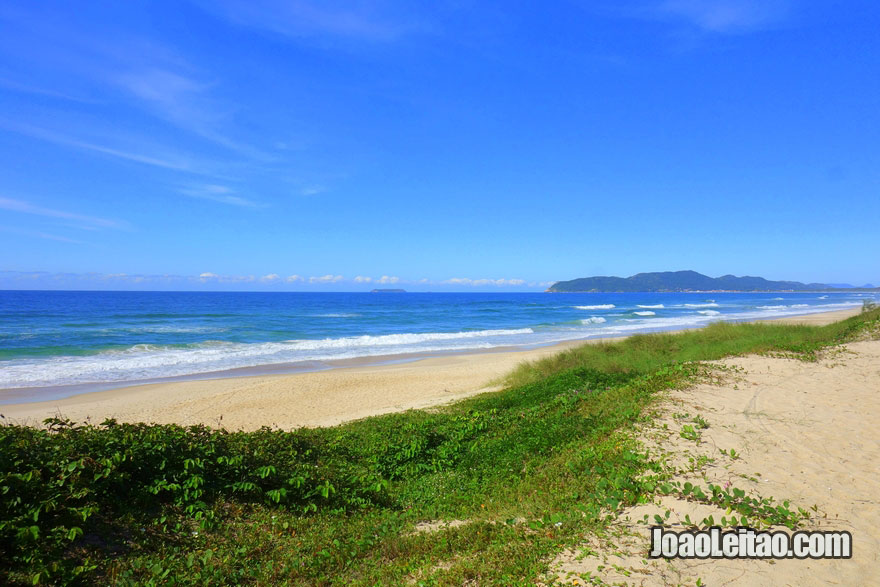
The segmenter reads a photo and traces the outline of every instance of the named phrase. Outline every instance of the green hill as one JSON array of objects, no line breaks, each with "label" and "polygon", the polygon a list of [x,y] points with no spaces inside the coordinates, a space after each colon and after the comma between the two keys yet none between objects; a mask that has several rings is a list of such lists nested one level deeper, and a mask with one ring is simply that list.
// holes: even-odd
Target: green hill
[{"label": "green hill", "polygon": [[609,276],[596,276],[557,282],[548,288],[548,292],[670,292],[697,291],[715,291],[720,290],[750,292],[786,291],[816,291],[836,289],[826,284],[816,283],[806,284],[794,281],[771,281],[761,277],[725,275],[717,278],[712,278],[694,271],[676,271],[674,272],[663,272],[641,273],[625,278]]}]

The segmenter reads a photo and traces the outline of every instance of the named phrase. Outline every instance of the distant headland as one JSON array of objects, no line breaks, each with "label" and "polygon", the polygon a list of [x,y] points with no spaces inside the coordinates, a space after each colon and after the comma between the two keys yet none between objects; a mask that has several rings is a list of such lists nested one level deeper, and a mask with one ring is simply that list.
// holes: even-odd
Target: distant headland
[{"label": "distant headland", "polygon": [[610,276],[595,276],[556,282],[545,291],[555,293],[602,292],[606,293],[617,292],[781,292],[804,291],[880,291],[870,283],[860,287],[855,287],[848,284],[830,284],[814,283],[806,284],[794,281],[771,281],[761,277],[725,275],[717,278],[712,278],[694,271],[684,271],[640,273],[626,278]]},{"label": "distant headland", "polygon": [[406,290],[402,289],[374,289],[370,291],[372,292],[370,293],[406,293]]}]

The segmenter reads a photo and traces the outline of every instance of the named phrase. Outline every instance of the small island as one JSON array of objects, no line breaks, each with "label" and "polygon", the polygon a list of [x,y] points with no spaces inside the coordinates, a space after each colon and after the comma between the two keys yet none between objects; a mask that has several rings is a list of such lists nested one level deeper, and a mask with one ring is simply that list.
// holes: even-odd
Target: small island
[{"label": "small island", "polygon": [[406,293],[406,290],[402,289],[374,289],[370,291],[372,292],[370,293]]}]

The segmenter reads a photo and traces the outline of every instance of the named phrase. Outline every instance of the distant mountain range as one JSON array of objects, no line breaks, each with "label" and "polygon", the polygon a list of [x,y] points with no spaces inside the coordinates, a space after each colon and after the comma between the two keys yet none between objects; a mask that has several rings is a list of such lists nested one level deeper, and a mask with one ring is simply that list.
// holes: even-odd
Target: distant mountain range
[{"label": "distant mountain range", "polygon": [[640,273],[626,278],[607,276],[587,277],[557,282],[545,291],[558,293],[585,292],[676,292],[699,291],[762,292],[797,291],[825,291],[863,289],[876,289],[869,284],[861,288],[854,288],[846,284],[803,283],[794,281],[772,281],[759,277],[726,275],[716,278],[709,277],[694,271]]},{"label": "distant mountain range", "polygon": [[849,289],[855,288],[860,289],[873,289],[879,287],[869,283],[859,286],[855,286],[851,284],[843,283],[832,283],[827,285],[832,288]]}]

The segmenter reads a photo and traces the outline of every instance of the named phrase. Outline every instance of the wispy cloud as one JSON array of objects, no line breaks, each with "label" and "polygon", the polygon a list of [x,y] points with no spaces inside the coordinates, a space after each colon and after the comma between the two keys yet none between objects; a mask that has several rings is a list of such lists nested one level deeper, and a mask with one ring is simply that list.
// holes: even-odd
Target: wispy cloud
[{"label": "wispy cloud", "polygon": [[5,226],[0,226],[0,231],[30,237],[56,241],[74,244],[86,244],[81,241],[74,239],[40,231],[34,231],[11,227]]},{"label": "wispy cloud", "polygon": [[318,36],[374,42],[389,42],[411,32],[425,30],[425,25],[412,13],[412,5],[400,2],[348,2],[305,0],[196,0],[197,4],[237,25],[268,31],[279,35],[296,38],[308,38]]},{"label": "wispy cloud", "polygon": [[131,72],[120,75],[116,80],[120,85],[135,96],[147,102],[160,106],[163,113],[176,121],[192,114],[192,110],[189,106],[193,95],[198,94],[207,89],[206,85],[173,72],[157,68],[150,68],[137,73]]},{"label": "wispy cloud", "polygon": [[25,124],[15,123],[10,121],[0,120],[0,127],[23,135],[57,144],[91,151],[143,164],[180,171],[186,171],[196,173],[205,173],[198,170],[187,160],[164,158],[126,151],[78,139],[65,134]]},{"label": "wispy cloud", "polygon": [[226,186],[215,184],[204,184],[186,187],[178,190],[180,194],[195,198],[208,200],[235,206],[255,208],[263,207],[264,205],[258,202],[235,195],[233,189]]},{"label": "wispy cloud", "polygon": [[155,66],[126,72],[115,77],[116,84],[143,104],[155,115],[180,128],[252,159],[269,161],[274,158],[248,145],[235,141],[219,130],[227,116],[229,108],[221,108],[210,98],[209,91],[213,84],[205,83],[177,71]]},{"label": "wispy cloud", "polygon": [[300,194],[304,196],[311,196],[316,195],[322,193],[326,191],[326,187],[319,185],[310,185],[300,189]]},{"label": "wispy cloud", "polygon": [[790,14],[792,3],[788,0],[666,0],[657,8],[656,15],[664,18],[681,20],[706,32],[728,34],[748,32],[764,28],[776,24]]},{"label": "wispy cloud", "polygon": [[119,229],[123,229],[128,227],[127,223],[116,220],[85,215],[77,213],[38,206],[22,200],[0,197],[0,209],[27,214],[68,220],[83,224],[87,227],[97,227]]},{"label": "wispy cloud", "polygon": [[[20,73],[11,77],[27,79],[31,71],[99,97],[106,102],[147,113],[184,131],[233,151],[250,161],[271,162],[274,157],[230,137],[235,135],[231,114],[239,108],[214,90],[222,83],[192,64],[172,47],[129,30],[98,29],[94,23],[62,10],[37,10],[24,5],[0,12],[0,21],[10,33],[11,42],[0,43],[0,50],[10,62],[19,64]],[[58,134],[49,137],[45,131],[40,138],[149,164],[182,171],[195,171],[187,163],[120,149],[93,141],[85,141]],[[67,92],[53,88],[45,89],[3,77],[0,84],[17,91],[81,101]],[[68,112],[55,114],[61,128]]]},{"label": "wispy cloud", "polygon": [[67,93],[23,83],[18,81],[6,78],[0,78],[0,87],[18,92],[47,97],[86,104],[94,104],[99,103],[95,100]]}]

